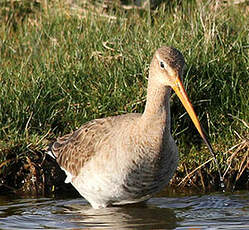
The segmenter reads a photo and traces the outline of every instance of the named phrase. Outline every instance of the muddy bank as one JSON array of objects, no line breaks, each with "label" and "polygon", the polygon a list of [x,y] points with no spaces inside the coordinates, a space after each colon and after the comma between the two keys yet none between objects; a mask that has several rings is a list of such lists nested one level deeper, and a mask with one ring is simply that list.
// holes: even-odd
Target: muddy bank
[{"label": "muddy bank", "polygon": [[59,167],[54,160],[45,154],[45,152],[38,152],[35,154],[31,154],[24,157],[18,158],[14,157],[14,155],[8,155],[8,159],[5,161],[7,166],[1,166],[4,167],[0,176],[0,194],[13,193],[20,195],[39,195],[46,196],[54,194],[61,194],[70,192],[70,194],[77,194],[77,191],[73,188],[71,184],[65,184],[64,181],[66,177],[63,171]]},{"label": "muddy bank", "polygon": [[[20,195],[40,195],[44,196],[57,195],[66,193],[75,196],[79,195],[72,185],[64,183],[65,177],[65,173],[60,169],[55,160],[45,154],[45,151],[27,154],[22,157],[16,157],[15,154],[8,154],[8,158],[0,164],[1,173],[0,176],[0,194],[7,194],[12,193]],[[179,170],[175,174],[170,185],[176,192],[183,191],[189,192],[189,190],[197,192],[211,192],[220,190],[220,184],[218,172],[214,172],[210,175],[209,165],[206,166],[196,171],[193,175],[189,176]],[[249,187],[249,170],[245,169],[238,180],[238,172],[235,170],[231,170],[231,172],[226,174],[225,181],[226,191],[248,189]]]}]

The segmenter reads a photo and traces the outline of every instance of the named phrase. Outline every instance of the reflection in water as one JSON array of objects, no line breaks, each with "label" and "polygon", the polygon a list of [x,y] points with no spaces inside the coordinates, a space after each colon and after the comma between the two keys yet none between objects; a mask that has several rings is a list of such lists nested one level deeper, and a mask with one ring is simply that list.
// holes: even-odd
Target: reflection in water
[{"label": "reflection in water", "polygon": [[[151,205],[149,206],[145,204],[125,206],[126,207],[111,207],[103,209],[93,209],[82,199],[67,200],[35,199],[26,199],[24,203],[22,200],[7,203],[7,207],[3,205],[0,209],[0,229],[24,228],[28,229],[37,228],[62,228],[66,229],[77,228],[77,229],[82,228],[83,229],[91,227],[91,229],[101,228],[124,229],[132,228],[133,229],[175,229],[176,225],[176,217],[173,209],[161,208]],[[4,208],[6,210],[1,213]],[[6,218],[1,220],[4,216]]]},{"label": "reflection in water", "polygon": [[14,197],[0,197],[0,229],[82,229],[176,229],[180,230],[185,229],[230,229],[249,229],[249,191],[235,194],[218,194],[198,196],[166,197],[165,196],[150,199],[146,204],[117,207],[111,207],[104,209],[95,210],[88,205],[84,199],[55,199],[47,198],[25,199],[17,199]]},{"label": "reflection in water", "polygon": [[176,217],[172,209],[164,208],[160,208],[151,206],[143,205],[133,205],[122,207],[112,207],[101,209],[96,210],[87,205],[88,206],[79,205],[71,203],[63,206],[62,210],[57,210],[56,214],[59,215],[66,216],[68,222],[72,222],[79,227],[85,226],[86,227],[110,228],[111,227],[115,229],[125,229],[129,228],[136,229],[174,229],[176,226]]}]

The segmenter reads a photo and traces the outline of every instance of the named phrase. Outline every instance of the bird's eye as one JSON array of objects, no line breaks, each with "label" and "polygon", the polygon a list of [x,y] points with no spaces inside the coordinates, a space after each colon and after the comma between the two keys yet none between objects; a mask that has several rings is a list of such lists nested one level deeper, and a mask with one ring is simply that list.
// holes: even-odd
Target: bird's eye
[{"label": "bird's eye", "polygon": [[160,66],[163,70],[165,67],[165,66],[163,62],[161,60],[160,65]]}]

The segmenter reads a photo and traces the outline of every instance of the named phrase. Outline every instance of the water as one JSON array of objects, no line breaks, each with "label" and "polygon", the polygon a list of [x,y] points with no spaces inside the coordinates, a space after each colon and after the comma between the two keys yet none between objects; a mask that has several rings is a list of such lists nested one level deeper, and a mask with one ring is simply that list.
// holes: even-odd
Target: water
[{"label": "water", "polygon": [[206,195],[176,196],[166,197],[163,194],[158,197],[153,198],[144,204],[122,207],[113,207],[97,210],[92,209],[83,198],[56,198],[15,198],[10,196],[6,197],[0,196],[0,229],[144,229],[176,229],[180,230],[191,229],[249,229],[249,191],[244,192],[239,192],[231,194],[220,193]]}]

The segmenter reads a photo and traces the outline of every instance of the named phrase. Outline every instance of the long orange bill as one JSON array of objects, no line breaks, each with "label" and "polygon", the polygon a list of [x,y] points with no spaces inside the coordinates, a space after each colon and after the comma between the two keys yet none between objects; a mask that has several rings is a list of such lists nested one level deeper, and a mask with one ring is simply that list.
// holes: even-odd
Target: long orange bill
[{"label": "long orange bill", "polygon": [[215,155],[212,148],[205,135],[199,121],[197,116],[196,115],[192,105],[191,102],[190,102],[185,90],[179,77],[178,76],[175,82],[175,86],[172,87],[175,92],[179,98],[185,108],[192,120],[195,126],[203,139],[212,155],[215,156]]},{"label": "long orange bill", "polygon": [[198,119],[195,113],[192,105],[191,102],[190,102],[185,90],[179,77],[178,76],[175,82],[175,85],[172,87],[175,92],[181,101],[192,120],[201,136],[206,144],[210,152],[214,158],[215,163],[217,167],[220,179],[220,186],[222,189],[224,193],[225,190],[225,185],[223,179],[223,178],[221,175],[220,169],[217,161],[216,156],[210,144],[205,135]]}]

